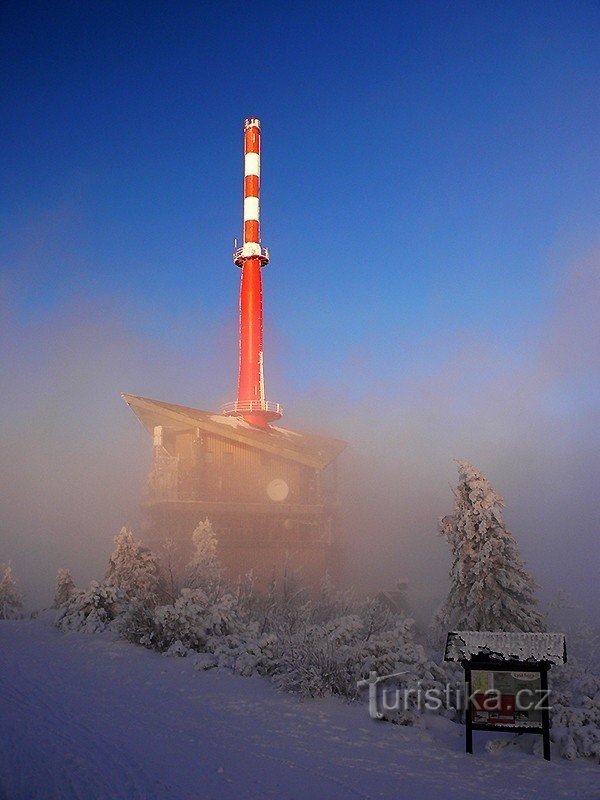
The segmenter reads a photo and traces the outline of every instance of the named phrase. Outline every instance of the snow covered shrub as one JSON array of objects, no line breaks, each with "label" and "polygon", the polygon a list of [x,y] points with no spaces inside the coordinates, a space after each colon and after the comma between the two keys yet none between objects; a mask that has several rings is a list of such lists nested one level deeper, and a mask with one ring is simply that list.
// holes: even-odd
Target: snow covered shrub
[{"label": "snow covered shrub", "polygon": [[91,633],[102,631],[111,625],[123,612],[126,607],[126,596],[123,590],[109,584],[92,581],[88,590],[78,592],[66,603],[59,608],[55,623],[62,630],[76,630]]},{"label": "snow covered shrub", "polygon": [[[183,589],[181,594],[174,603],[154,608],[153,619],[152,644],[161,651],[167,650],[174,642],[179,641],[188,649],[204,651],[209,634],[205,622],[205,617],[209,612],[208,599],[202,590]],[[150,644],[147,638],[142,644]]]},{"label": "snow covered shrub", "polygon": [[57,573],[55,594],[54,597],[53,605],[56,609],[66,604],[79,592],[74,582],[71,574],[69,570],[65,568],[60,568]]},{"label": "snow covered shrub", "polygon": [[221,637],[242,632],[242,622],[236,614],[236,602],[233,595],[227,593],[212,601],[202,589],[183,589],[181,595],[173,604],[157,607],[154,611],[154,642],[158,649],[165,650],[176,641],[180,641],[187,648],[201,652],[212,649],[209,645],[215,637]]},{"label": "snow covered shrub", "polygon": [[222,582],[222,569],[217,558],[217,539],[210,521],[207,517],[203,522],[199,522],[192,534],[192,540],[194,548],[194,553],[186,569],[185,580],[186,587],[192,589],[202,588],[207,592]]},{"label": "snow covered shrub", "polygon": [[193,653],[209,653],[215,658],[210,660],[212,665],[225,667],[245,676],[256,673],[267,675],[274,670],[277,657],[276,649],[277,637],[261,630],[261,621],[252,614],[247,596],[242,593],[223,592],[217,597],[210,596],[202,589],[185,588],[173,604],[159,606],[153,609],[134,605],[125,616],[120,628],[122,635],[129,640],[171,655],[185,655]]},{"label": "snow covered shrub", "polygon": [[347,616],[338,618],[297,630],[282,641],[282,654],[279,660],[275,676],[275,682],[282,690],[295,693],[305,697],[313,697],[334,694],[352,698],[357,694],[356,681],[360,676],[356,661],[356,639],[363,630],[360,618],[356,616]]},{"label": "snow covered shrub", "polygon": [[286,580],[280,590],[275,581],[272,583],[267,593],[262,595],[258,594],[254,599],[252,610],[253,615],[259,620],[261,632],[273,632],[284,642],[295,633],[306,628],[313,623],[311,616],[314,612],[315,604],[310,600],[308,590],[294,581]]},{"label": "snow covered shrub", "polygon": [[252,621],[237,632],[225,635],[212,637],[208,642],[208,648],[216,657],[218,666],[228,668],[237,673],[246,676],[257,674],[265,676],[270,675],[275,671],[279,656],[278,645],[279,641],[275,633],[261,633],[256,622]]},{"label": "snow covered shrub", "polygon": [[77,590],[68,571],[59,570],[54,604],[58,609],[56,625],[63,630],[80,630],[86,632],[98,632],[110,627],[117,629],[127,638],[139,641],[128,629],[137,630],[147,609],[152,609],[156,601],[159,583],[159,569],[157,557],[133,537],[132,533],[123,528],[115,540],[116,547],[110,558],[109,568],[104,582],[92,581],[88,590],[82,591]]},{"label": "snow covered shrub", "polygon": [[450,573],[451,587],[447,600],[436,616],[435,627],[441,635],[450,630],[475,630],[536,632],[545,630],[544,620],[537,608],[535,596],[536,584],[525,568],[519,554],[516,542],[504,523],[502,512],[504,502],[481,473],[468,462],[457,461],[459,476],[454,513],[440,520],[440,530],[450,545],[453,561]]},{"label": "snow covered shrub", "polygon": [[159,645],[158,638],[158,632],[155,617],[155,607],[147,603],[133,601],[127,604],[126,611],[118,618],[118,629],[121,637],[135,644],[141,644],[148,648],[162,650],[163,648]]},{"label": "snow covered shrub", "polygon": [[4,565],[0,565],[0,619],[17,619],[22,617],[23,599],[21,594],[17,587],[17,582],[12,572],[12,568],[10,563]]},{"label": "snow covered shrub", "polygon": [[116,547],[110,558],[109,568],[105,580],[107,585],[113,586],[125,593],[128,598],[151,603],[155,601],[158,591],[160,573],[158,557],[133,536],[132,532],[123,527],[118,535],[114,539]]},{"label": "snow covered shrub", "polygon": [[187,657],[189,650],[183,644],[183,643],[177,640],[165,651],[165,655],[169,657]]},{"label": "snow covered shrub", "polygon": [[551,739],[559,745],[562,756],[567,759],[588,758],[600,764],[600,678],[588,668],[574,662],[554,669],[550,671],[552,712],[551,717]]},{"label": "snow covered shrub", "polygon": [[[171,656],[194,658],[194,668],[224,667],[242,675],[257,674],[274,678],[280,688],[305,696],[338,695],[352,700],[358,697],[357,682],[374,671],[381,675],[401,672],[399,686],[428,688],[439,683],[444,674],[426,658],[423,648],[415,643],[413,622],[373,601],[357,601],[348,593],[338,593],[326,579],[316,599],[289,574],[279,588],[274,582],[267,593],[256,592],[252,574],[228,588],[216,555],[216,539],[209,521],[205,519],[194,531],[195,551],[184,578],[190,584],[170,603],[157,605],[160,588],[156,558],[124,529],[118,536],[105,583],[93,582],[87,592],[76,591],[68,572],[60,573],[57,589],[58,616],[57,625],[64,630],[100,631],[109,626],[126,639]],[[408,708],[389,711],[387,718],[405,725],[415,721],[418,709],[409,703]],[[175,578],[169,583],[174,594]]]},{"label": "snow covered shrub", "polygon": [[215,657],[215,665],[228,668],[239,674],[247,676],[254,674],[270,675],[274,672],[279,656],[279,640],[277,634],[269,628],[269,615],[274,603],[274,598],[271,592],[265,595],[255,591],[253,575],[250,573],[238,581],[237,585],[230,595],[232,617],[236,622],[236,629],[230,628],[225,635],[217,635],[210,638],[207,645]]},{"label": "snow covered shrub", "polygon": [[193,659],[193,666],[195,670],[202,671],[206,671],[214,668],[218,666],[218,660],[214,654],[206,653],[199,654],[196,654]]},{"label": "snow covered shrub", "polygon": [[[421,687],[423,692],[430,688],[442,689],[443,673],[435,664],[427,659],[424,649],[414,642],[414,621],[393,614],[373,600],[354,604],[353,613],[312,624],[293,633],[282,645],[282,653],[275,676],[276,684],[284,690],[312,697],[333,694],[353,699],[358,697],[357,682],[375,671],[379,676],[403,673],[395,678],[394,687],[400,690]],[[401,724],[412,724],[418,715],[416,694],[410,697],[407,708],[402,705],[386,714],[386,718]],[[323,616],[323,610],[316,605],[309,613],[313,618]],[[340,602],[347,604],[347,598]]]}]

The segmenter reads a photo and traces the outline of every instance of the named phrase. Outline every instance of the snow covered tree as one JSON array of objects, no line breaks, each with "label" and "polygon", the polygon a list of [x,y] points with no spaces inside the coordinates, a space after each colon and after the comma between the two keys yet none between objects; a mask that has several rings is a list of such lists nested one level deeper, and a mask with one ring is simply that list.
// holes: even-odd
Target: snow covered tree
[{"label": "snow covered tree", "polygon": [[17,583],[12,572],[11,563],[4,565],[0,565],[0,619],[17,619],[21,617],[23,604],[22,596],[17,587]]},{"label": "snow covered tree", "polygon": [[133,536],[132,532],[123,527],[115,540],[116,547],[110,558],[109,568],[106,577],[107,585],[116,587],[124,592],[130,600],[136,600],[142,602],[152,602],[156,598],[160,576],[159,563],[158,557]]},{"label": "snow covered tree", "polygon": [[513,536],[506,527],[502,514],[504,502],[481,473],[467,461],[457,461],[459,476],[454,513],[440,520],[440,531],[449,543],[452,552],[451,587],[445,603],[436,615],[436,626],[440,632],[451,630],[477,630],[534,632],[545,630],[544,619],[538,610],[535,596],[536,584],[525,568]]},{"label": "snow covered tree", "polygon": [[217,557],[217,539],[211,523],[207,517],[203,522],[199,522],[192,535],[194,552],[186,571],[186,586],[193,589],[210,587],[218,584],[222,576],[222,570]]},{"label": "snow covered tree", "polygon": [[60,568],[58,571],[56,581],[56,586],[53,604],[55,608],[59,608],[71,601],[78,591],[71,574],[69,570],[65,568]]}]

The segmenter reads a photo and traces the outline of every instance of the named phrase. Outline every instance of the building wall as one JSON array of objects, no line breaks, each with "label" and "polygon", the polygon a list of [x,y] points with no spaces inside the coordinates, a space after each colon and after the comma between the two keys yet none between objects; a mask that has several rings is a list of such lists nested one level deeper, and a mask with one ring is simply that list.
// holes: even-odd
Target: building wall
[{"label": "building wall", "polygon": [[284,479],[289,488],[288,503],[313,504],[318,502],[318,479],[315,470],[310,468],[223,437],[195,431],[164,433],[160,444],[155,444],[154,465],[150,491],[158,496],[174,500],[205,500],[239,502],[268,502],[267,485],[275,478]]},{"label": "building wall", "polygon": [[252,571],[260,589],[267,589],[274,577],[280,586],[285,575],[296,574],[308,586],[318,587],[326,572],[335,577],[341,569],[340,554],[336,544],[334,515],[323,508],[319,513],[287,515],[285,506],[270,511],[248,512],[242,507],[233,512],[227,504],[180,503],[163,502],[147,505],[147,524],[143,537],[151,549],[160,554],[166,537],[174,542],[176,549],[174,559],[179,569],[189,562],[193,552],[192,533],[198,522],[206,518],[210,519],[218,539],[218,556],[232,582]]},{"label": "building wall", "polygon": [[[192,552],[191,535],[198,522],[208,517],[211,521],[219,542],[219,557],[232,581],[252,570],[260,587],[266,589],[274,578],[281,584],[285,575],[296,573],[308,585],[318,586],[326,571],[334,573],[340,557],[333,558],[336,520],[333,507],[321,493],[321,477],[314,469],[236,441],[197,430],[175,432],[162,429],[154,442],[154,463],[147,500],[148,521],[145,539],[159,553],[166,537],[175,541],[180,566],[188,561]],[[290,489],[285,501],[271,500],[267,492],[268,483],[277,478],[284,480]]]}]

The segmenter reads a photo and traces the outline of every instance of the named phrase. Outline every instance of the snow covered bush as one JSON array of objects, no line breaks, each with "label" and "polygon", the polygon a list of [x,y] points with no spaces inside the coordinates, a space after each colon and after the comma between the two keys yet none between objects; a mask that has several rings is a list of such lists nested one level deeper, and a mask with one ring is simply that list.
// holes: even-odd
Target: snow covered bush
[{"label": "snow covered bush", "polygon": [[[298,630],[286,641],[275,675],[276,684],[284,690],[311,697],[332,694],[355,700],[358,696],[357,682],[375,671],[379,676],[400,674],[394,678],[394,689],[400,691],[410,688],[420,687],[423,692],[432,688],[443,689],[444,673],[427,657],[423,648],[414,642],[414,621],[394,614],[375,601],[355,601],[351,612],[341,616],[334,616]],[[402,704],[386,712],[386,719],[401,724],[413,724],[418,716],[416,693],[410,696],[407,708]],[[310,617],[323,617],[323,610],[317,601],[310,609]],[[349,598],[341,596],[339,602],[347,607]]]},{"label": "snow covered bush", "polygon": [[217,557],[217,539],[211,523],[208,518],[198,524],[192,534],[192,541],[194,548],[194,553],[187,567],[185,577],[185,587],[192,589],[203,588],[206,592],[220,584],[222,577],[222,570]]},{"label": "snow covered bush", "polygon": [[130,598],[142,602],[154,602],[158,593],[160,574],[159,562],[158,557],[133,536],[132,532],[123,527],[114,540],[116,547],[110,558],[109,568],[105,579],[107,584],[121,590]]},{"label": "snow covered bush", "polygon": [[588,668],[575,662],[550,670],[551,700],[552,707],[551,718],[551,739],[559,745],[561,755],[566,759],[587,758],[600,764],[600,677]]},{"label": "snow covered bush", "polygon": [[113,623],[125,610],[127,601],[124,591],[113,585],[92,581],[88,590],[78,592],[68,601],[59,607],[55,623],[62,630],[76,630],[91,633],[103,631]]},{"label": "snow covered bush", "polygon": [[136,629],[140,624],[140,617],[150,614],[155,605],[159,589],[160,574],[158,558],[126,529],[122,528],[115,540],[116,547],[110,558],[108,570],[104,582],[92,581],[88,590],[83,591],[77,590],[68,570],[59,570],[54,604],[58,610],[56,625],[63,630],[79,630],[87,632],[98,632],[110,627],[120,630],[128,626]]},{"label": "snow covered bush", "polygon": [[23,603],[23,599],[21,594],[17,587],[17,582],[13,574],[11,564],[9,563],[4,565],[0,565],[0,619],[17,619],[22,617]]},{"label": "snow covered bush", "polygon": [[121,628],[125,638],[150,648],[173,655],[185,655],[189,653],[209,653],[214,655],[214,664],[245,675],[256,673],[267,674],[274,669],[276,637],[261,631],[259,621],[252,618],[237,594],[226,592],[217,598],[210,598],[204,590],[185,588],[173,604],[159,606],[152,610],[136,607],[132,613],[127,615],[125,624]]},{"label": "snow covered bush", "polygon": [[117,623],[118,629],[121,637],[135,644],[140,644],[151,649],[155,649],[162,650],[157,640],[157,627],[155,619],[155,606],[146,603],[133,601],[128,603],[126,609],[119,617]]},{"label": "snow covered bush", "polygon": [[[104,583],[92,582],[88,591],[78,591],[68,570],[59,570],[56,590],[57,626],[63,630],[102,631],[109,627],[128,640],[173,657],[190,657],[196,670],[224,667],[242,675],[258,674],[272,678],[280,689],[306,697],[337,695],[352,701],[360,697],[358,682],[376,676],[392,676],[384,682],[386,703],[382,704],[383,719],[405,725],[418,723],[428,689],[443,700],[447,683],[455,692],[462,687],[462,670],[455,664],[436,664],[415,639],[414,621],[376,600],[356,599],[351,593],[337,591],[326,578],[317,597],[289,577],[264,593],[256,591],[252,574],[228,587],[218,561],[215,532],[207,519],[193,531],[194,555],[182,577],[171,571],[167,592],[161,582],[158,559],[124,528],[115,539],[116,545]],[[455,514],[442,520],[442,531],[453,549],[452,588],[445,606],[437,615],[445,630],[460,627],[483,630],[542,630],[543,619],[535,607],[534,584],[522,565],[515,542],[504,526],[501,513],[502,501],[479,472],[462,461]],[[565,758],[582,757],[600,761],[600,681],[589,668],[573,659],[569,666],[551,671],[554,707],[552,737]],[[21,603],[9,566],[0,583],[0,616],[17,613]],[[440,705],[437,712],[456,719],[457,713]],[[180,582],[190,584],[174,596]]]},{"label": "snow covered bush", "polygon": [[353,662],[349,654],[349,648],[345,647],[343,652],[338,651],[335,642],[329,640],[324,633],[310,630],[302,634],[298,634],[289,641],[279,662],[275,676],[276,685],[284,691],[293,692],[305,697],[314,697],[335,694],[347,697],[353,696],[356,689],[353,671]]},{"label": "snow covered bush", "polygon": [[[124,638],[170,656],[194,658],[197,669],[223,667],[243,675],[259,674],[272,677],[280,689],[311,697],[335,694],[351,700],[358,698],[357,682],[375,672],[379,675],[402,674],[396,677],[396,688],[441,688],[444,672],[426,657],[424,649],[414,641],[414,623],[373,600],[358,600],[350,594],[336,591],[327,578],[316,598],[289,574],[279,587],[274,581],[267,593],[256,592],[252,575],[248,575],[234,586],[227,586],[217,556],[217,541],[209,519],[198,525],[193,534],[194,554],[181,580],[188,585],[170,603],[159,603],[161,588],[158,559],[124,528],[117,537],[105,583],[93,582],[87,592],[77,590],[68,571],[60,570],[55,601],[58,607],[57,626],[64,630],[102,631],[110,626]],[[419,714],[414,700],[408,707],[389,710],[385,717],[401,724],[412,724]],[[173,573],[163,597],[174,594],[179,578]]]},{"label": "snow covered bush", "polygon": [[454,513],[440,520],[440,530],[452,550],[451,587],[445,603],[436,615],[435,626],[441,635],[450,630],[475,630],[536,632],[545,630],[544,619],[538,610],[535,596],[536,584],[525,568],[519,554],[516,542],[504,523],[502,512],[504,502],[481,473],[467,461],[457,461],[459,476]]},{"label": "snow covered bush", "polygon": [[227,668],[240,675],[249,676],[255,674],[266,676],[272,675],[276,668],[279,655],[279,641],[275,633],[260,633],[257,623],[252,623],[242,632],[212,638],[209,642],[210,651],[215,655],[217,666]]},{"label": "snow covered bush", "polygon": [[[205,587],[183,589],[174,603],[150,608],[137,606],[125,616],[126,623],[121,629],[125,638],[169,655],[203,655],[198,668],[224,667],[243,675],[259,674],[272,677],[281,690],[312,697],[333,694],[350,699],[358,698],[357,682],[375,671],[381,675],[402,672],[401,687],[420,685],[423,691],[434,686],[440,689],[445,675],[426,655],[424,649],[414,641],[414,625],[412,621],[393,613],[375,601],[356,600],[346,593],[337,592],[326,581],[318,598],[311,599],[306,589],[288,582],[284,591],[273,585],[267,594],[256,592],[250,575],[233,589],[225,587],[213,547],[202,550],[206,556],[196,562],[209,569],[195,572]],[[388,718],[406,725],[414,722],[417,716],[416,701],[407,709],[390,712]],[[201,543],[212,542],[212,530],[204,524],[197,529]]]},{"label": "snow covered bush", "polygon": [[156,631],[155,641],[159,649],[166,649],[176,641],[181,641],[187,648],[201,652],[206,651],[209,640],[213,637],[226,635],[239,630],[241,621],[237,619],[234,610],[235,604],[232,596],[227,594],[212,603],[203,589],[182,589],[181,595],[172,605],[160,606],[155,609],[154,616]]},{"label": "snow covered bush", "polygon": [[55,594],[53,604],[56,609],[67,604],[78,592],[78,591],[71,574],[69,570],[65,568],[60,568],[57,573]]}]

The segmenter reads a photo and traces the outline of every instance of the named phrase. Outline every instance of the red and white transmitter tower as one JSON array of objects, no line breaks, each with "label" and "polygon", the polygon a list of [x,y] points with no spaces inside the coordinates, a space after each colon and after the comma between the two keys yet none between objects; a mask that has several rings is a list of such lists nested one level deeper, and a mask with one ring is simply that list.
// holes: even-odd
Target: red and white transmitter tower
[{"label": "red and white transmitter tower", "polygon": [[244,186],[242,246],[234,250],[233,261],[241,270],[239,359],[238,400],[223,407],[223,415],[239,416],[256,427],[266,428],[270,422],[283,416],[281,405],[266,400],[264,383],[263,340],[262,268],[269,263],[269,251],[260,244],[260,170],[261,138],[260,121],[254,117],[244,121]]},{"label": "red and white transmitter tower", "polygon": [[253,570],[258,586],[267,591],[275,579],[285,586],[285,576],[300,569],[304,580],[316,590],[325,575],[340,569],[340,552],[337,542],[336,460],[347,444],[331,437],[287,431],[271,423],[282,416],[280,405],[266,401],[263,372],[262,268],[270,261],[267,250],[261,246],[259,219],[260,169],[260,122],[252,117],[244,122],[244,215],[242,247],[236,247],[232,260],[241,269],[239,378],[237,400],[224,408],[221,414],[125,393],[124,399],[152,437],[152,467],[144,507],[146,514],[145,541],[157,548],[167,535],[179,544],[182,566],[191,556],[192,534],[200,519],[209,518],[217,535],[219,560],[233,581]]}]

